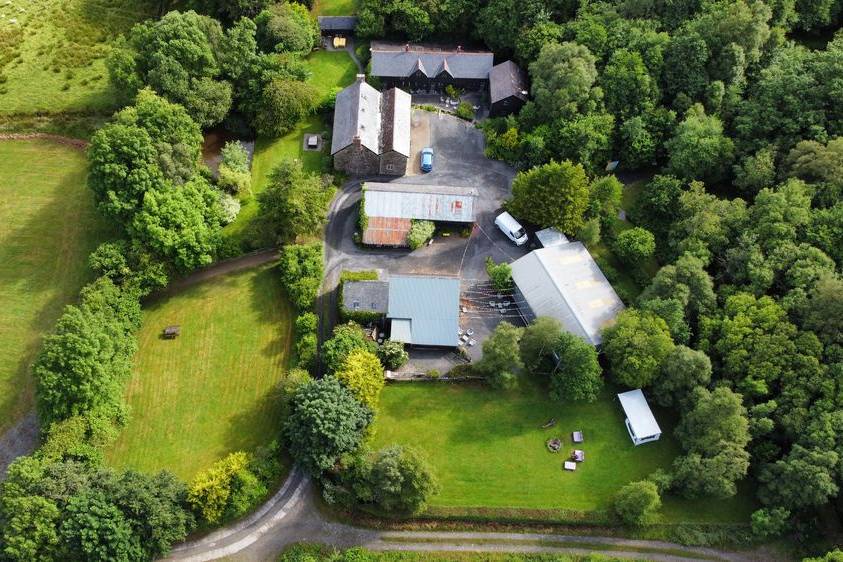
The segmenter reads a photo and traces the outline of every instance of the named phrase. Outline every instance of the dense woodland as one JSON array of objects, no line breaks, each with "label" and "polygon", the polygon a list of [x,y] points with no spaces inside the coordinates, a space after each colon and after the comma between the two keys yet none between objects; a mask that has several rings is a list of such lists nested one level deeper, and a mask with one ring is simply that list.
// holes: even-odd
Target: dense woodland
[{"label": "dense woodland", "polygon": [[[603,368],[618,385],[645,388],[657,403],[682,412],[677,434],[684,451],[671,468],[622,489],[615,508],[621,520],[635,524],[666,493],[716,500],[736,494],[737,484],[749,476],[762,506],[752,517],[752,530],[762,539],[793,530],[813,542],[820,518],[834,517],[843,478],[843,118],[843,35],[837,34],[842,5],[832,0],[576,2],[572,0],[360,0],[360,33],[365,36],[485,43],[501,61],[511,57],[530,72],[531,100],[518,115],[483,123],[489,155],[518,167],[509,210],[536,226],[553,226],[590,244],[605,243],[643,289],[640,295],[620,291],[630,307],[606,334],[600,354],[544,319],[521,331],[505,324],[484,344],[484,359],[473,368],[497,387],[508,389],[522,372],[548,378],[553,399],[594,400],[603,384]],[[99,276],[63,314],[33,367],[45,443],[36,453],[15,462],[0,490],[0,558],[12,560],[144,560],[160,556],[198,525],[211,526],[243,514],[265,496],[279,470],[277,449],[229,455],[188,485],[167,474],[118,473],[102,464],[102,450],[127,419],[122,397],[140,320],[140,299],[178,275],[234,253],[219,233],[238,211],[233,196],[250,181],[242,150],[229,146],[218,179],[198,165],[202,129],[221,124],[233,130],[272,136],[285,132],[318,105],[299,58],[316,44],[319,32],[305,5],[265,0],[195,1],[186,10],[135,26],[108,58],[110,77],[128,104],[91,139],[89,185],[120,236],[91,254],[91,267]],[[409,514],[421,510],[438,484],[417,452],[395,446],[373,452],[361,447],[377,407],[383,365],[394,369],[407,359],[400,346],[373,346],[355,324],[341,325],[319,353],[326,377],[310,380],[317,361],[314,300],[322,275],[320,246],[288,245],[281,260],[281,279],[299,312],[296,328],[299,368],[291,377],[283,444],[308,472],[321,477],[326,500],[383,514]],[[332,182],[287,163],[277,169],[261,198],[260,237],[285,244],[320,230],[333,192]],[[623,229],[618,218],[624,186],[603,171],[609,160],[620,160],[620,172],[646,180],[629,217],[636,227]],[[652,279],[640,264],[654,255],[661,267]],[[563,358],[561,367],[549,363],[550,351]]]}]

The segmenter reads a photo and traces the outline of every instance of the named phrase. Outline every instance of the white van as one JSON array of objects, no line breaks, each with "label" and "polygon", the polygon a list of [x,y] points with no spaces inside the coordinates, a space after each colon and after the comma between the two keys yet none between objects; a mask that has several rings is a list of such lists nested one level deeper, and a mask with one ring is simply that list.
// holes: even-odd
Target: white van
[{"label": "white van", "polygon": [[497,216],[495,220],[496,226],[511,240],[518,246],[524,245],[528,240],[528,235],[522,226],[507,212],[504,212]]}]

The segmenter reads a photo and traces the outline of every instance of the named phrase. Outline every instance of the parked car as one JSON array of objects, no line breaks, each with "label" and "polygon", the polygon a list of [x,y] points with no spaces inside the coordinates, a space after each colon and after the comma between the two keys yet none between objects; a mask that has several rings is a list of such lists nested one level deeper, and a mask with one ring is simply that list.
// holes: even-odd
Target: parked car
[{"label": "parked car", "polygon": [[433,165],[433,148],[428,147],[421,150],[421,163],[420,167],[421,171],[426,173],[432,171]]},{"label": "parked car", "polygon": [[522,246],[528,242],[528,236],[524,228],[507,212],[503,212],[495,218],[495,224],[506,236],[518,246]]}]

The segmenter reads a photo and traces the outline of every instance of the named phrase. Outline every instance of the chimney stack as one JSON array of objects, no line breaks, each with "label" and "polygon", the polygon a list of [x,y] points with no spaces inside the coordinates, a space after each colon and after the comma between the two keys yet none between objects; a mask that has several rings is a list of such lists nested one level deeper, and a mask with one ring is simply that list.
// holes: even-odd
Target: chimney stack
[{"label": "chimney stack", "polygon": [[354,146],[359,147],[360,147],[361,143],[361,139],[359,135],[355,135],[353,138],[353,142]]},{"label": "chimney stack", "polygon": [[462,52],[463,49],[461,45],[458,45],[456,50],[458,51],[456,52]]},{"label": "chimney stack", "polygon": [[357,74],[356,77],[356,81],[359,82],[364,82],[366,77],[366,75],[364,74]]}]

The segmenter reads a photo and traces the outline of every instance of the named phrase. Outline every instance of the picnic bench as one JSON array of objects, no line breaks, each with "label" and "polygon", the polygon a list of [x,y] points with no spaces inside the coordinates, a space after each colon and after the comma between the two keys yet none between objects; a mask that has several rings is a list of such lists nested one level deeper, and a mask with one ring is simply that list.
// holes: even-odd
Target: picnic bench
[{"label": "picnic bench", "polygon": [[164,328],[162,336],[166,339],[174,339],[179,336],[180,332],[180,326],[176,325],[172,325]]}]

